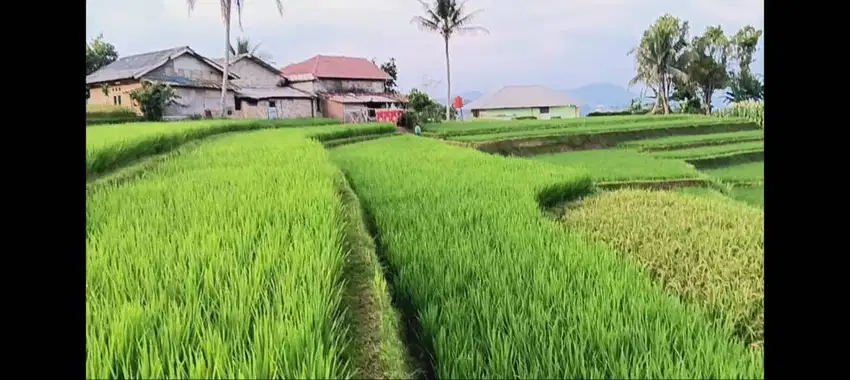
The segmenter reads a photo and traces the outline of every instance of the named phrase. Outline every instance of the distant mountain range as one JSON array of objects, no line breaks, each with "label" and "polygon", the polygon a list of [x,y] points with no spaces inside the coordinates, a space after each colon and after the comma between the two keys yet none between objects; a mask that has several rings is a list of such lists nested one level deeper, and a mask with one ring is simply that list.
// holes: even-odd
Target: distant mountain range
[{"label": "distant mountain range", "polygon": [[[639,93],[632,92],[621,86],[609,83],[596,83],[587,85],[572,89],[560,90],[579,102],[582,116],[594,111],[598,108],[608,111],[617,111],[625,109],[629,106],[632,100],[640,97]],[[464,100],[464,104],[468,104],[486,95],[484,92],[474,90],[459,93],[455,96],[461,96]],[[725,107],[724,96],[725,92],[721,91],[716,93],[713,97],[712,102],[715,109],[721,109]],[[445,105],[445,98],[438,98],[438,101]],[[469,112],[464,112],[464,120],[469,117]],[[644,99],[643,102],[652,102],[652,99]]]}]

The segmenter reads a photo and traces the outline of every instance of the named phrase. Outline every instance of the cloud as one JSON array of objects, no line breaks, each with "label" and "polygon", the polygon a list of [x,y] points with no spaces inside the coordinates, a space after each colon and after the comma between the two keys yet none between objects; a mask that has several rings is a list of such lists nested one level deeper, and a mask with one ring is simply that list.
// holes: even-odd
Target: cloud
[{"label": "cloud", "polygon": [[[543,84],[555,88],[568,88],[596,82],[609,82],[624,86],[633,74],[633,60],[625,54],[638,40],[644,29],[663,13],[670,13],[691,22],[693,32],[701,31],[708,25],[721,24],[729,34],[748,23],[763,28],[763,0],[696,0],[687,2],[672,0],[529,0],[509,3],[499,0],[469,0],[468,10],[482,9],[475,23],[488,28],[489,35],[457,36],[450,42],[453,92],[472,90],[493,91],[507,84]],[[244,36],[262,44],[261,50],[270,53],[279,65],[300,61],[319,53],[359,56],[382,61],[395,56],[399,69],[399,83],[405,89],[420,87],[429,80],[440,82],[427,90],[435,94],[445,94],[445,70],[444,43],[439,35],[419,30],[410,20],[421,13],[421,6],[416,0],[285,0],[283,16],[279,15],[273,0],[246,1],[242,17],[242,30],[233,22],[233,37]],[[87,5],[87,36],[93,37],[101,33],[125,55],[189,44],[202,54],[214,57],[223,55],[224,31],[219,0],[199,0],[191,14],[184,1],[170,0],[88,0]]]}]

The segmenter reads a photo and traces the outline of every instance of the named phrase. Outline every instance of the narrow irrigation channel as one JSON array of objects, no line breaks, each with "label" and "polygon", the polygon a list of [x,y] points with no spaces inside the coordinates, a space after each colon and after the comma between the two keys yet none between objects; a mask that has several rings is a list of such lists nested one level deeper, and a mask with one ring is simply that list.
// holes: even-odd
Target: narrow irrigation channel
[{"label": "narrow irrigation channel", "polygon": [[360,352],[353,359],[363,365],[364,370],[357,378],[387,378],[394,379],[407,378],[431,380],[436,378],[436,365],[433,347],[423,336],[416,311],[406,294],[395,286],[394,279],[397,270],[388,263],[374,217],[366,205],[361,205],[355,190],[346,177],[341,192],[348,215],[354,223],[348,228],[349,240],[358,246],[353,247],[348,271],[351,275],[347,299],[353,308],[350,314],[358,328],[353,346]]}]

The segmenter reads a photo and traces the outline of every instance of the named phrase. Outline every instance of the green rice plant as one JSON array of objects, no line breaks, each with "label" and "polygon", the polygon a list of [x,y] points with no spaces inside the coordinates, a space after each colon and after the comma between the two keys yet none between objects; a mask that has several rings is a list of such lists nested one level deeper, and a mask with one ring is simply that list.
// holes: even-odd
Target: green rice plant
[{"label": "green rice plant", "polygon": [[672,136],[656,139],[639,140],[631,141],[619,144],[626,147],[636,148],[642,151],[651,151],[672,150],[714,145],[722,145],[740,142],[759,141],[763,141],[764,137],[764,130],[751,130],[744,131],[698,135]]},{"label": "green rice plant", "polygon": [[86,105],[86,121],[101,119],[116,119],[120,118],[131,119],[136,118],[138,115],[132,108],[123,106],[111,105]]},{"label": "green rice plant", "polygon": [[692,115],[632,115],[630,116],[613,116],[567,119],[545,120],[513,120],[509,121],[495,120],[466,121],[432,124],[425,127],[426,135],[442,137],[488,134],[513,132],[581,127],[653,122],[663,122],[706,119],[706,116]]},{"label": "green rice plant", "polygon": [[701,187],[685,187],[677,189],[673,191],[680,194],[699,196],[718,197],[727,198],[724,194],[716,190],[711,188]]},{"label": "green rice plant", "polygon": [[491,134],[457,136],[450,138],[457,141],[478,142],[495,142],[499,141],[559,136],[600,134],[618,132],[634,132],[656,130],[690,129],[704,127],[731,125],[739,125],[745,129],[751,122],[741,119],[698,118],[694,119],[663,121],[656,121],[614,124],[591,125],[579,127],[553,129],[510,132]]},{"label": "green rice plant", "polygon": [[764,215],[762,211],[730,200],[717,197],[682,196],[671,192],[632,190],[623,190],[585,199],[580,207],[569,210],[564,219],[570,229],[581,231],[608,244],[649,270],[652,274],[669,292],[701,305],[712,314],[735,324],[739,335],[749,344],[760,345],[764,338],[764,254],[763,233]]},{"label": "green rice plant", "polygon": [[220,138],[199,146],[196,150],[157,166],[135,181],[86,188],[86,378],[225,378],[347,378],[355,373],[343,353],[348,340],[340,313],[346,252],[343,246],[345,216],[336,186],[341,175],[319,143],[303,137],[301,132],[263,131]]},{"label": "green rice plant", "polygon": [[730,182],[747,182],[764,181],[764,161],[759,161],[731,166],[723,168],[709,170],[705,171],[710,175],[723,181]]},{"label": "green rice plant", "polygon": [[692,166],[681,161],[658,159],[648,155],[626,149],[605,149],[533,156],[533,159],[584,170],[596,181],[648,180],[663,179],[701,178],[703,175]]},{"label": "green rice plant", "polygon": [[764,206],[764,186],[734,186],[731,191],[733,198],[755,206],[763,208]]},{"label": "green rice plant", "polygon": [[112,126],[94,126],[86,129],[86,169],[87,177],[100,174],[115,169],[140,158],[166,152],[188,141],[220,133],[267,128],[299,127],[321,125],[336,124],[340,122],[330,119],[290,119],[288,120],[211,120],[176,122],[131,123]]},{"label": "green rice plant", "polygon": [[715,114],[717,116],[722,117],[745,118],[758,124],[762,128],[764,128],[764,103],[763,99],[758,101],[746,101],[733,103],[729,105]]},{"label": "green rice plant", "polygon": [[670,296],[641,269],[542,213],[541,207],[589,192],[592,185],[589,177],[579,171],[524,159],[496,156],[411,136],[396,136],[332,149],[331,157],[344,170],[368,212],[374,217],[378,236],[392,276],[395,295],[416,309],[417,333],[432,354],[437,378],[763,378],[763,353],[750,349],[734,336],[733,324],[711,318],[703,309]]},{"label": "green rice plant", "polygon": [[362,124],[330,125],[325,126],[307,128],[308,134],[319,141],[324,142],[374,135],[386,135],[398,132],[398,128],[394,124],[388,123],[366,123]]},{"label": "green rice plant", "polygon": [[755,152],[764,150],[764,141],[754,141],[752,142],[746,142],[722,145],[718,145],[676,150],[654,152],[650,154],[656,157],[676,159],[695,159],[706,158],[735,153]]}]

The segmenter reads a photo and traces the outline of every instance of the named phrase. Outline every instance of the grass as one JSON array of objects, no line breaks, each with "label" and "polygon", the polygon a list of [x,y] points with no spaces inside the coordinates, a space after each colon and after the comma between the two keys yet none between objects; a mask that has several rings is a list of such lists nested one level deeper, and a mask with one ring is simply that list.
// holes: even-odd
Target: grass
[{"label": "grass", "polygon": [[86,105],[86,125],[112,124],[125,123],[129,122],[140,121],[142,118],[132,109],[128,107],[108,105]]},{"label": "grass", "polygon": [[580,127],[635,123],[651,121],[668,121],[681,120],[705,119],[708,117],[692,115],[641,115],[639,116],[614,116],[568,119],[544,120],[515,120],[511,121],[493,120],[459,121],[425,125],[426,135],[431,135],[443,137],[485,134],[493,134],[524,131],[532,131]]},{"label": "grass", "polygon": [[760,161],[731,166],[723,168],[709,170],[705,171],[710,175],[723,181],[730,182],[749,182],[764,181],[764,162]]},{"label": "grass", "polygon": [[671,150],[696,147],[714,145],[719,145],[742,142],[755,141],[763,141],[764,137],[763,130],[746,131],[698,135],[672,136],[658,139],[654,139],[631,141],[621,144],[622,146],[637,148],[642,151],[654,151]]},{"label": "grass", "polygon": [[733,198],[747,203],[755,206],[763,208],[764,206],[764,186],[736,186],[731,189]]},{"label": "grass", "polygon": [[606,149],[534,156],[533,159],[569,167],[578,168],[588,172],[593,179],[599,181],[643,180],[666,179],[698,178],[702,175],[692,166],[684,162],[671,160],[664,160],[630,150],[620,149]]},{"label": "grass", "polygon": [[752,142],[746,142],[702,147],[686,149],[666,151],[656,152],[652,153],[653,156],[661,158],[684,159],[699,159],[708,158],[738,153],[758,152],[764,150],[764,141],[754,141]]},{"label": "grass", "polygon": [[593,243],[541,213],[541,206],[588,192],[591,186],[590,178],[581,172],[524,159],[499,157],[406,135],[375,140],[334,149],[330,154],[348,176],[367,210],[374,216],[397,296],[408,300],[417,310],[419,334],[434,357],[437,378],[762,378],[763,356],[760,351],[750,351],[735,336],[732,324],[710,318],[703,309],[670,296],[643,271],[618,257],[616,252]]},{"label": "grass", "polygon": [[471,135],[451,137],[452,140],[471,142],[494,142],[508,140],[551,137],[556,136],[585,135],[610,133],[615,132],[633,132],[670,129],[671,130],[701,128],[712,126],[737,125],[745,125],[750,123],[744,120],[709,118],[695,118],[691,119],[663,121],[650,121],[616,124],[607,124],[580,126],[566,128],[510,132],[478,135]]},{"label": "grass", "polygon": [[740,118],[742,117],[757,123],[763,130],[764,126],[764,100],[759,101],[745,101],[731,104],[717,113],[717,116],[722,117],[729,117]]},{"label": "grass", "polygon": [[764,264],[763,229],[764,215],[762,211],[724,198],[683,196],[671,192],[624,190],[605,194],[585,200],[581,206],[568,212],[564,218],[569,228],[582,231],[610,245],[648,269],[669,292],[701,305],[719,318],[725,318],[735,324],[739,335],[749,344],[760,345],[764,338],[764,287],[763,278]]},{"label": "grass", "polygon": [[135,181],[89,188],[86,192],[86,368],[87,378],[339,378],[353,376],[354,372],[344,354],[347,338],[340,311],[343,293],[343,268],[345,263],[343,206],[336,189],[339,173],[318,141],[286,137],[299,132],[264,131],[217,139],[185,155],[156,167]]},{"label": "grass", "polygon": [[154,155],[168,151],[186,142],[216,134],[229,132],[268,128],[298,127],[335,124],[340,122],[330,119],[293,119],[289,120],[209,120],[180,122],[138,123],[122,124],[118,126],[94,126],[86,129],[86,169],[87,177],[104,173],[146,156]]}]

